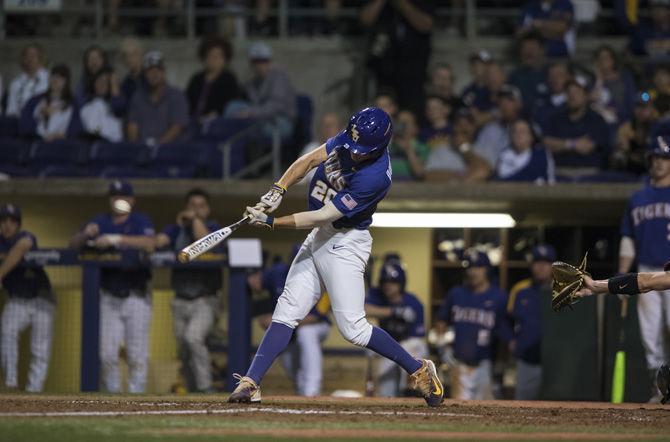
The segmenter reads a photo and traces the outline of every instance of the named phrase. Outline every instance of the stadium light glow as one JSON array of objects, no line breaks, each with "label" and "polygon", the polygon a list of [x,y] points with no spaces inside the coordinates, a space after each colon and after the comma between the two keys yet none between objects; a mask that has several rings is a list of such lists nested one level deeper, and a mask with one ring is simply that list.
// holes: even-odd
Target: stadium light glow
[{"label": "stadium light glow", "polygon": [[392,212],[380,212],[373,214],[372,227],[389,228],[463,228],[467,227],[474,228],[509,228],[513,227],[517,224],[511,215],[503,213],[458,213]]}]

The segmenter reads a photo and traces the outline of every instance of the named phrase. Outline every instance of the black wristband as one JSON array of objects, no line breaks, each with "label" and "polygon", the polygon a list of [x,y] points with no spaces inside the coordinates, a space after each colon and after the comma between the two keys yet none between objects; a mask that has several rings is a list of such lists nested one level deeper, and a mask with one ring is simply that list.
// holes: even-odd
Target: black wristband
[{"label": "black wristband", "polygon": [[612,294],[616,294],[635,295],[639,294],[638,280],[637,279],[638,273],[629,273],[613,277],[608,280],[608,291]]}]

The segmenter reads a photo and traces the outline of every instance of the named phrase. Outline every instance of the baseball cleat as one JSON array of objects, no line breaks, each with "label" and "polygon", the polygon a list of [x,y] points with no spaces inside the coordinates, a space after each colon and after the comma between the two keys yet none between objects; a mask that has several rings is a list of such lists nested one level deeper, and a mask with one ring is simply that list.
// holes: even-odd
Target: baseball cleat
[{"label": "baseball cleat", "polygon": [[239,374],[233,374],[234,378],[238,380],[238,384],[234,391],[228,398],[227,403],[261,403],[261,392],[260,388],[252,378],[240,376]]},{"label": "baseball cleat", "polygon": [[438,376],[434,363],[429,360],[425,359],[421,360],[422,366],[410,376],[410,385],[421,392],[427,404],[432,407],[437,407],[444,401],[444,392],[442,384]]}]

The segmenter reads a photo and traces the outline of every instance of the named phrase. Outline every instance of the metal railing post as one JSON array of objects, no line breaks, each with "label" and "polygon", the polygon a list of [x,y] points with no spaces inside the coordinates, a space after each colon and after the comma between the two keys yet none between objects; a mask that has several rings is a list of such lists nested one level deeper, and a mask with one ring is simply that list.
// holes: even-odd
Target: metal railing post
[{"label": "metal railing post", "polygon": [[222,173],[223,173],[223,181],[230,179],[231,172],[231,168],[232,144],[229,140],[228,142],[224,143],[222,147],[222,151],[223,169]]},{"label": "metal railing post", "polygon": [[187,22],[186,24],[187,38],[191,40],[195,39],[195,0],[188,0],[186,3],[186,18]]},{"label": "metal railing post", "polygon": [[466,22],[466,37],[468,40],[472,40],[476,37],[477,31],[476,8],[476,0],[466,0],[465,20]]},{"label": "metal railing post", "polygon": [[276,120],[273,126],[272,139],[272,167],[273,179],[277,179],[280,177],[281,169],[281,138],[278,124]]},{"label": "metal railing post", "polygon": [[103,0],[96,0],[95,5],[95,31],[96,39],[102,38],[104,22],[104,9]]},{"label": "metal railing post", "polygon": [[278,12],[279,34],[279,38],[286,38],[288,35],[288,19],[289,21],[288,12],[288,0],[280,0],[278,4]]}]

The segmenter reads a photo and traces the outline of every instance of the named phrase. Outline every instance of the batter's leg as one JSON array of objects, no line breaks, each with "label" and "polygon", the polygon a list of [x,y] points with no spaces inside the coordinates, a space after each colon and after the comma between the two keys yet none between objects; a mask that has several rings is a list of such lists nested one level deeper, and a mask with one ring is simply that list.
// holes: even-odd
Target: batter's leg
[{"label": "batter's leg", "polygon": [[5,375],[5,385],[9,388],[18,388],[18,376],[17,372],[19,335],[29,324],[29,312],[24,302],[19,300],[9,299],[5,305],[2,313],[0,358],[3,371]]},{"label": "batter's leg", "polygon": [[323,357],[321,344],[326,339],[329,329],[329,324],[323,322],[313,324],[307,324],[300,327],[296,330],[296,340],[300,355],[297,379],[298,394],[311,397],[320,395],[321,391],[323,364]]},{"label": "batter's leg", "polygon": [[47,375],[50,357],[53,332],[54,306],[51,302],[43,299],[35,299],[31,301],[31,357],[26,391],[31,392],[42,392]]},{"label": "batter's leg", "polygon": [[[425,338],[415,337],[411,337],[400,342],[400,344],[405,350],[416,358],[423,359],[428,358],[429,352]],[[408,388],[408,378],[407,373],[403,371],[400,373],[400,377],[398,383],[399,392],[405,392]]]},{"label": "batter's leg", "polygon": [[121,390],[121,386],[119,366],[119,352],[123,336],[123,323],[121,319],[121,302],[124,300],[102,292],[100,299],[100,358],[103,383],[106,391],[112,393],[119,393]]},{"label": "batter's leg", "polygon": [[639,322],[641,336],[646,355],[648,369],[655,370],[664,362],[663,333],[663,317],[662,309],[663,305],[662,300],[661,293],[653,291],[637,297],[637,307]]},{"label": "batter's leg", "polygon": [[310,243],[314,234],[310,234],[296,256],[289,271],[283,293],[278,300],[272,319],[271,326],[267,329],[246,376],[251,379],[258,385],[276,357],[286,348],[297,325],[309,312],[321,296],[321,284],[310,249]]},{"label": "batter's leg", "polygon": [[137,296],[131,295],[125,301],[123,308],[123,315],[125,330],[125,343],[127,352],[129,369],[128,390],[131,393],[145,393],[148,369],[149,333],[152,309],[149,295],[143,296]]},{"label": "batter's leg", "polygon": [[192,313],[185,332],[184,341],[189,350],[190,356],[190,366],[195,378],[196,386],[199,391],[209,391],[212,387],[212,378],[211,363],[209,351],[206,345],[206,339],[214,323],[216,308],[216,298],[211,296],[207,296],[193,300]]}]

